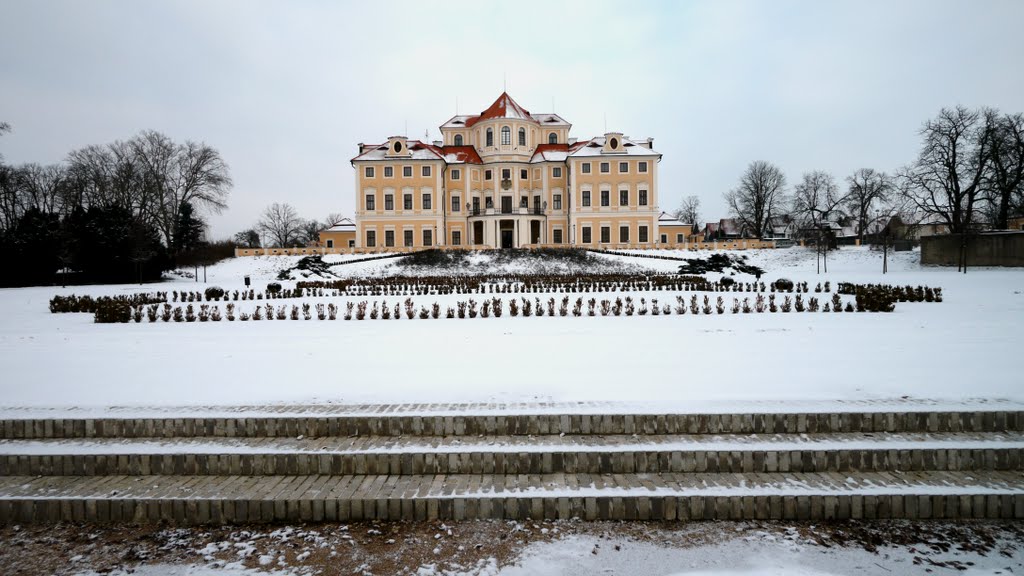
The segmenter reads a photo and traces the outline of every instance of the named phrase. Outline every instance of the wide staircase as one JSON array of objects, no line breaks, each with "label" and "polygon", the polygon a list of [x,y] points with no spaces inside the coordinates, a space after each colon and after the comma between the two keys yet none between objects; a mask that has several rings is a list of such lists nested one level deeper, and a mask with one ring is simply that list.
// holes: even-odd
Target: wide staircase
[{"label": "wide staircase", "polygon": [[138,414],[32,414],[0,421],[0,523],[101,522],[166,522],[179,525],[266,522],[466,519],[783,520],[972,518],[1024,519],[1024,412],[1015,407],[964,411],[892,410],[710,414],[619,413],[596,406],[406,406],[277,407],[257,410]]}]

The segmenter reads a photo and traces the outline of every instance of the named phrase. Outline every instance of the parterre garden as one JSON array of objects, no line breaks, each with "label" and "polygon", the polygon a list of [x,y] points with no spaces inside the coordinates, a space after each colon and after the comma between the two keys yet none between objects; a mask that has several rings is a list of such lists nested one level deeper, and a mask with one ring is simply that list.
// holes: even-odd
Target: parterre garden
[{"label": "parterre garden", "polygon": [[[551,317],[569,318],[618,316],[622,317],[751,314],[892,312],[898,302],[942,302],[941,287],[838,283],[834,292],[829,281],[813,285],[781,278],[766,283],[759,280],[764,271],[724,254],[715,254],[707,259],[686,259],[679,272],[515,273],[369,276],[349,278],[301,280],[291,289],[272,281],[262,289],[226,290],[212,285],[203,291],[172,290],[113,296],[66,295],[52,297],[49,310],[54,313],[92,313],[97,323],[246,322],[293,320],[406,320]],[[419,270],[432,265],[451,273],[452,265],[466,264],[466,256],[449,252],[407,256]],[[707,276],[731,269],[758,276],[756,281],[740,281],[727,274],[712,280]],[[566,251],[563,257],[584,265],[592,255]]]}]

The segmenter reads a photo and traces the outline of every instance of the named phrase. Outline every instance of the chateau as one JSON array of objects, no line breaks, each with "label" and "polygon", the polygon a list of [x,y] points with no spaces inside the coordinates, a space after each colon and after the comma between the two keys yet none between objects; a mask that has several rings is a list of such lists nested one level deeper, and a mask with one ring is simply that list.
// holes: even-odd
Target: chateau
[{"label": "chateau", "polygon": [[667,239],[659,236],[658,167],[661,155],[653,149],[653,139],[633,140],[616,131],[581,142],[570,136],[571,124],[556,113],[530,113],[504,92],[489,107],[477,115],[456,115],[440,126],[442,140],[429,143],[394,135],[381,144],[359,144],[359,154],[350,161],[355,169],[356,207],[354,249],[362,251],[421,249],[427,247],[511,248],[551,246],[650,247]]}]

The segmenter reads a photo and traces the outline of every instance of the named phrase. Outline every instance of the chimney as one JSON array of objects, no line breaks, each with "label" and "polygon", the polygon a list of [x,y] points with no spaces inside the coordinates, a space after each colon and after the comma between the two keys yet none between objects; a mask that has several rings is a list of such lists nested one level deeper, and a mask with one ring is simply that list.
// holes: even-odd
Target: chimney
[{"label": "chimney", "polygon": [[363,143],[358,143],[358,146],[359,154],[363,154],[365,151],[365,144]]},{"label": "chimney", "polygon": [[436,140],[432,141],[433,146],[438,147],[442,147],[443,145],[443,141],[439,140]]},{"label": "chimney", "polygon": [[645,146],[649,149],[653,149],[653,143],[654,139],[652,137],[648,137],[646,140]]}]

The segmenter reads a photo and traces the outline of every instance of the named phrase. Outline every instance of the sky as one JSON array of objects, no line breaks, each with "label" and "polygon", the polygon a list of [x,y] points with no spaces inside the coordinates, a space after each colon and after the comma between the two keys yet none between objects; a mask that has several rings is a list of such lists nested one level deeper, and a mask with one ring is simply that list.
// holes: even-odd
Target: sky
[{"label": "sky", "polygon": [[267,204],[287,201],[307,219],[354,211],[354,172],[350,162],[360,142],[379,143],[391,135],[439,138],[438,126],[456,113],[480,113],[505,89],[531,113],[556,112],[573,124],[572,136],[584,139],[616,130],[636,139],[651,137],[663,157],[659,167],[659,206],[669,212],[687,195],[699,196],[705,222],[728,216],[723,197],[751,161],[766,160],[779,166],[793,185],[809,170],[828,170],[840,181],[862,166],[890,172],[912,161],[920,145],[919,127],[944,106],[995,107],[1008,112],[1024,112],[1024,78],[1018,61],[1024,53],[1024,2],[1017,0],[909,0],[604,2],[600,1],[428,2],[254,1],[0,0],[0,121],[9,122],[14,130],[0,138],[0,151],[8,163],[62,161],[72,149],[126,138],[150,128],[180,140],[204,141],[222,152],[235,182],[226,212],[207,215],[212,238],[223,238],[253,225]]}]

